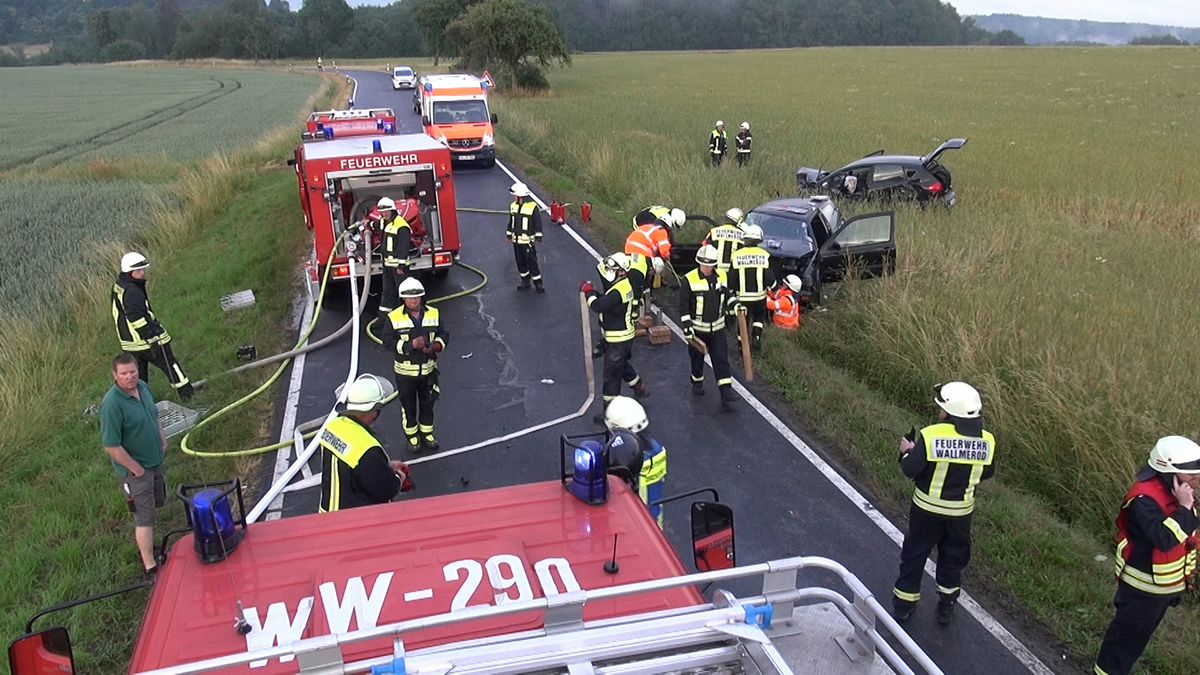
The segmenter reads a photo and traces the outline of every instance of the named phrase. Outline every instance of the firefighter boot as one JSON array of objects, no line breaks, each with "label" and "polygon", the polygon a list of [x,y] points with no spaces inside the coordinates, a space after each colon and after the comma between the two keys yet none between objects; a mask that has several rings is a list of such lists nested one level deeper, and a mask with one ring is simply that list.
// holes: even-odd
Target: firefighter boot
[{"label": "firefighter boot", "polygon": [[407,436],[407,444],[409,451],[414,454],[418,454],[421,450],[421,446],[419,438],[417,435]]},{"label": "firefighter boot", "polygon": [[763,329],[760,327],[752,327],[750,339],[751,349],[756,352],[761,350],[762,345]]},{"label": "firefighter boot", "polygon": [[937,624],[945,626],[952,624],[956,600],[951,600],[939,599],[937,607]]},{"label": "firefighter boot", "polygon": [[517,288],[518,291],[523,291],[529,289],[531,286],[530,278],[527,276],[522,276],[521,281]]},{"label": "firefighter boot", "polygon": [[906,602],[895,602],[893,606],[893,618],[898,622],[904,622],[911,618],[915,612],[917,607],[916,603]]},{"label": "firefighter boot", "polygon": [[727,409],[738,400],[738,396],[733,390],[732,385],[725,385],[720,387],[720,391],[722,407]]},{"label": "firefighter boot", "polygon": [[701,379],[701,381],[692,380],[692,393],[697,396],[703,396],[705,393],[704,383]]},{"label": "firefighter boot", "polygon": [[536,279],[534,283],[536,290],[536,292],[540,294],[545,293],[545,290],[543,282],[541,279]]},{"label": "firefighter boot", "polygon": [[179,388],[178,392],[182,400],[188,400],[192,398],[194,394],[194,387],[192,383],[188,383],[183,385]]},{"label": "firefighter boot", "polygon": [[422,451],[435,451],[439,449],[440,445],[431,432],[423,435],[421,439]]}]

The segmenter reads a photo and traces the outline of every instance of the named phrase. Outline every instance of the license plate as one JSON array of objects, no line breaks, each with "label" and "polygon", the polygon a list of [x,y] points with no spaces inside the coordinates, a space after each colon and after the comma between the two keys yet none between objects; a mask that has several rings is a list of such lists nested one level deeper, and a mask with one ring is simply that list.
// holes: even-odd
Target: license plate
[{"label": "license plate", "polygon": [[472,160],[476,159],[476,155],[472,154],[465,154],[458,157],[461,160]]}]

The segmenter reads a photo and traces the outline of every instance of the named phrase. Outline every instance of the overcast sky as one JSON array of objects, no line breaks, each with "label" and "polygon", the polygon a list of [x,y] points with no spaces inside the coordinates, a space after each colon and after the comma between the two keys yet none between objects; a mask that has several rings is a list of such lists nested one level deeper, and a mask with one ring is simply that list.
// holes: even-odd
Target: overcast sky
[{"label": "overcast sky", "polygon": [[1200,27],[1200,0],[1059,0],[1053,3],[1042,0],[948,0],[962,15],[1004,13],[1071,19],[1086,19],[1096,21],[1124,22],[1191,27]]}]

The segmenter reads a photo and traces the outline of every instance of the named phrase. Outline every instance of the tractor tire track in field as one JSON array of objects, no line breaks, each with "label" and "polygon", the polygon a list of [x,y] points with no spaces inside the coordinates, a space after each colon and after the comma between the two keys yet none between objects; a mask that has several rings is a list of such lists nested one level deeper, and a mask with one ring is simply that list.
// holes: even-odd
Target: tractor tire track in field
[{"label": "tractor tire track in field", "polygon": [[231,78],[227,81],[212,77],[217,84],[217,88],[132,120],[127,121],[99,132],[81,141],[62,145],[47,152],[32,158],[21,159],[7,165],[0,165],[0,171],[33,164],[56,164],[89,152],[109,146],[151,129],[235,92],[241,89],[243,85],[240,81]]}]

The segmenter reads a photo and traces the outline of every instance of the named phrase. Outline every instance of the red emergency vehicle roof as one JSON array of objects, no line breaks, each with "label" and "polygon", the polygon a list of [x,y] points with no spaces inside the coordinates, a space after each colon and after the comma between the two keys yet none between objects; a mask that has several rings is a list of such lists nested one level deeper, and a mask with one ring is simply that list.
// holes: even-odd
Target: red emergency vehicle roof
[{"label": "red emergency vehicle roof", "polygon": [[[397,153],[416,152],[445,149],[444,145],[423,133],[368,137],[363,136],[348,138],[306,142],[301,145],[305,160],[318,160],[352,156],[376,154],[389,155]],[[381,145],[381,152],[375,153],[373,144],[377,142]]]},{"label": "red emergency vehicle roof", "polygon": [[[594,507],[575,499],[557,481],[430,498],[252,524],[240,546],[223,562],[205,565],[194,553],[190,534],[175,544],[154,585],[130,667],[132,673],[283,644],[302,639],[444,613],[455,609],[542,597],[580,588],[590,590],[685,574],[682,564],[638,497],[621,480],[610,478],[610,500]],[[444,643],[540,628],[541,613],[525,613],[405,634],[406,649],[417,649]],[[587,603],[583,616],[588,620],[701,604],[704,598],[692,587]],[[390,640],[353,645],[345,651],[347,661],[392,653]],[[296,673],[296,662],[263,664],[220,672]],[[240,598],[252,628],[248,636],[239,636],[232,625]],[[602,567],[613,551],[613,535],[619,535],[617,575],[606,574]]]}]

